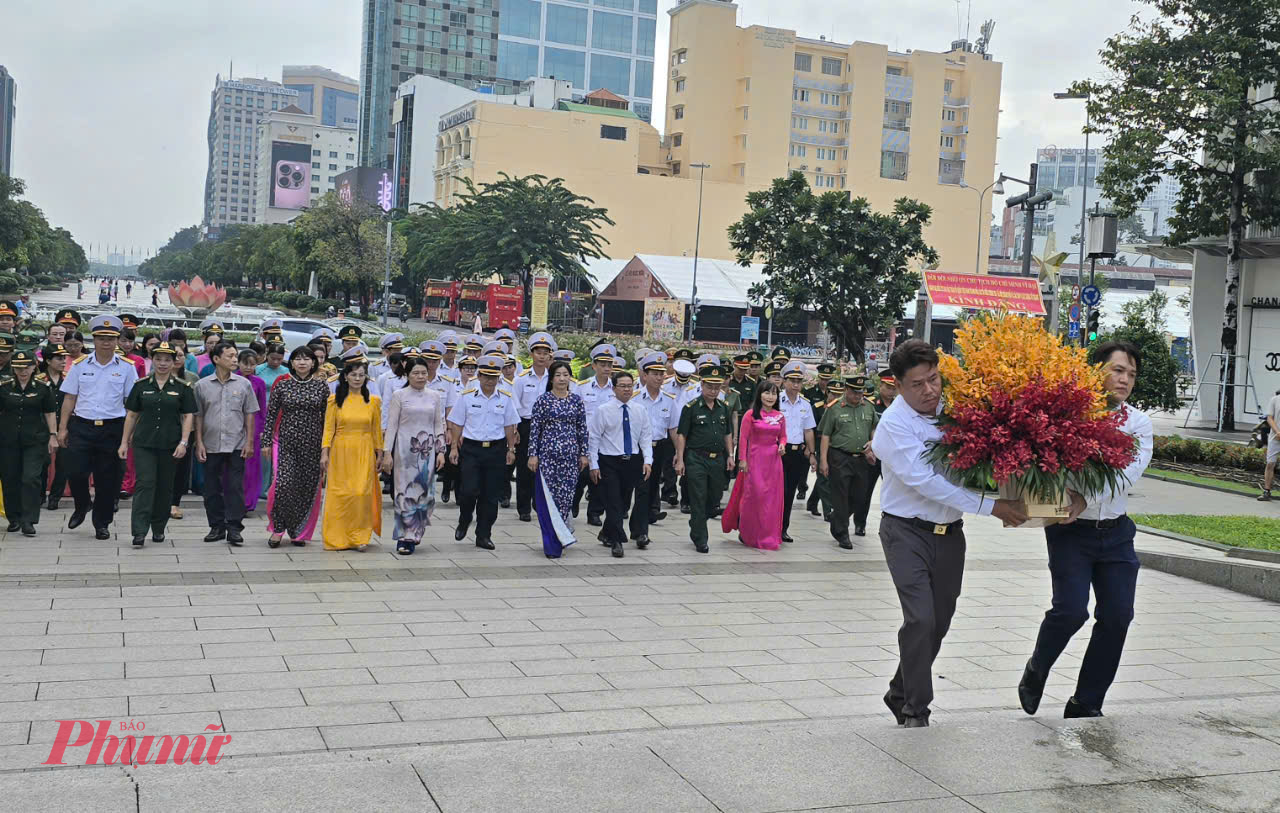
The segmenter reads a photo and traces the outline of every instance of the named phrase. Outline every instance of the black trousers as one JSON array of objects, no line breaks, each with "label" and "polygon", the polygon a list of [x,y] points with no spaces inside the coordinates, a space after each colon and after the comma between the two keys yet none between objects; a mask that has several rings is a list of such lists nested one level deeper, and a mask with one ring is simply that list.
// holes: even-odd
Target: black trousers
[{"label": "black trousers", "polygon": [[166,448],[147,448],[134,445],[133,449],[135,462],[136,484],[131,507],[131,532],[134,537],[143,537],[150,531],[163,536],[170,517],[170,511],[179,461],[173,458],[173,450]]},{"label": "black trousers", "polygon": [[605,540],[611,543],[625,544],[627,537],[623,531],[623,516],[630,510],[629,525],[631,539],[647,536],[648,526],[647,491],[642,490],[645,482],[643,475],[643,456],[637,453],[629,456],[599,456],[600,480],[599,486],[606,512],[604,524]]},{"label": "black trousers", "polygon": [[527,463],[528,459],[530,429],[531,423],[529,419],[522,419],[518,427],[519,437],[516,454],[516,504],[517,512],[522,515],[532,513],[534,473],[529,471]]},{"label": "black trousers", "polygon": [[458,483],[457,499],[460,510],[460,522],[469,523],[474,516],[476,523],[476,540],[490,539],[493,525],[496,520],[503,479],[507,474],[506,457],[506,439],[493,441],[487,449],[481,442],[463,439],[459,456],[460,477]]},{"label": "black trousers", "polygon": [[653,461],[650,478],[641,485],[647,500],[649,518],[650,522],[661,513],[661,503],[665,486],[663,475],[666,468],[673,465],[674,455],[674,443],[668,437],[653,445]]},{"label": "black trousers", "polygon": [[47,471],[42,477],[42,483],[49,482],[48,496],[56,500],[61,499],[66,489],[68,482],[67,466],[69,465],[65,449],[59,448],[53,459],[54,465],[54,472],[52,481],[48,480]]},{"label": "black trousers", "polygon": [[588,504],[587,508],[588,516],[600,517],[604,512],[605,508],[601,493],[597,485],[591,482],[588,470],[583,470],[580,474],[575,490],[574,501],[574,513],[576,514],[580,507],[583,494],[586,493]]},{"label": "black trousers", "polygon": [[679,502],[678,484],[680,479],[675,473],[674,465],[675,459],[674,444],[672,444],[670,455],[661,469],[654,469],[659,473],[661,480],[660,499],[672,504]]},{"label": "black trousers", "polygon": [[180,507],[181,498],[190,490],[192,459],[195,453],[190,449],[184,457],[176,462],[171,503],[174,508]]},{"label": "black trousers", "polygon": [[[108,419],[99,423],[73,416],[68,425],[68,476],[77,513],[92,513],[92,522],[95,528],[106,528],[112,523],[115,501],[120,489],[122,471],[117,453],[122,437],[124,418]],[[89,478],[93,477],[94,489],[92,500],[89,491]]]},{"label": "black trousers", "polygon": [[204,466],[204,501],[209,528],[239,531],[243,530],[243,518],[245,511],[244,466],[245,462],[240,450],[227,453],[208,453]]},{"label": "black trousers", "polygon": [[3,492],[6,516],[10,523],[28,522],[34,525],[38,522],[43,499],[43,478],[49,460],[47,438],[34,443],[13,445],[0,454],[0,482]]},{"label": "black trousers", "polygon": [[871,491],[874,481],[871,476],[872,466],[862,454],[855,455],[831,446],[828,450],[828,480],[831,492],[832,508],[830,529],[833,537],[838,540],[849,535],[849,517],[852,512],[855,528],[865,528],[870,507]]},{"label": "black trousers", "polygon": [[794,502],[800,485],[807,477],[810,464],[803,444],[797,444],[798,448],[793,448],[793,444],[787,444],[787,448],[782,458],[784,481],[784,493],[783,520],[782,527],[784,532],[788,529]]}]

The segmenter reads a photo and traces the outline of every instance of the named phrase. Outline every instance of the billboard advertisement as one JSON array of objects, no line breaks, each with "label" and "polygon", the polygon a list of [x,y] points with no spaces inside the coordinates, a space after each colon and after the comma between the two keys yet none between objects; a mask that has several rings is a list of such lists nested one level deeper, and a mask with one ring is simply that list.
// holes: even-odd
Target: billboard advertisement
[{"label": "billboard advertisement", "polygon": [[394,188],[392,175],[389,170],[364,167],[356,167],[337,176],[335,181],[336,191],[339,199],[349,204],[358,200],[379,207],[383,212],[390,211],[394,206]]},{"label": "billboard advertisement", "polygon": [[664,342],[677,342],[682,340],[684,332],[684,304],[681,300],[667,299],[644,299],[644,319],[643,332],[644,338]]},{"label": "billboard advertisement", "polygon": [[533,288],[531,298],[530,330],[546,330],[548,319],[549,291],[550,277],[536,276],[533,279]]},{"label": "billboard advertisement", "polygon": [[287,209],[301,209],[309,205],[312,172],[310,144],[273,141],[271,148],[269,206]]}]

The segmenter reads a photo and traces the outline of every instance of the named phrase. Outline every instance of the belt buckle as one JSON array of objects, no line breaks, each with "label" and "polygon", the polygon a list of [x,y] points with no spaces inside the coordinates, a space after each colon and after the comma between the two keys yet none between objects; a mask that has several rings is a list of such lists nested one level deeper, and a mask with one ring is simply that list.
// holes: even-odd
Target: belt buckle
[{"label": "belt buckle", "polygon": [[492,445],[493,441],[482,441],[481,444],[482,444],[482,448],[488,448]]},{"label": "belt buckle", "polygon": [[708,452],[708,457],[711,459],[715,459],[718,457],[718,453],[712,452]]},{"label": "belt buckle", "polygon": [[628,454],[623,454],[625,455],[620,455],[620,459],[624,460],[628,460],[633,456]]},{"label": "belt buckle", "polygon": [[949,530],[949,526],[944,524],[934,524],[933,529],[933,535],[946,535]]},{"label": "belt buckle", "polygon": [[104,425],[104,421],[102,420],[95,420],[94,419],[93,424],[100,427]]}]

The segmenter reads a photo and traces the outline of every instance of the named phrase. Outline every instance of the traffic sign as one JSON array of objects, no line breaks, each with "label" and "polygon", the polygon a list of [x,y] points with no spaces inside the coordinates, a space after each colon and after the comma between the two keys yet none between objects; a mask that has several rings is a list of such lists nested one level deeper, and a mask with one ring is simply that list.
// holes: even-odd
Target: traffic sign
[{"label": "traffic sign", "polygon": [[1077,303],[1070,305],[1069,314],[1069,320],[1073,323],[1078,323],[1080,321],[1081,313],[1080,305]]},{"label": "traffic sign", "polygon": [[1081,289],[1079,285],[1072,285],[1072,302],[1079,302],[1081,295]]},{"label": "traffic sign", "polygon": [[1073,320],[1069,322],[1068,329],[1068,339],[1078,339],[1080,335],[1080,322]]},{"label": "traffic sign", "polygon": [[1090,307],[1095,307],[1101,302],[1101,293],[1099,288],[1094,285],[1087,285],[1081,291],[1081,301],[1086,305]]}]

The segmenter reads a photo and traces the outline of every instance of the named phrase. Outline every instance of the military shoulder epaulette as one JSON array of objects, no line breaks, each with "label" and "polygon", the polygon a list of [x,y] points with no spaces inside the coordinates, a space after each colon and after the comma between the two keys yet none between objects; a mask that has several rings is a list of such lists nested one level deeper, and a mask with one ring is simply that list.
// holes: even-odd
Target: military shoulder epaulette
[{"label": "military shoulder epaulette", "polygon": [[529,375],[532,371],[532,368],[528,368],[517,374],[517,378],[522,377]]},{"label": "military shoulder epaulette", "polygon": [[328,377],[327,381],[331,383],[339,380],[339,377],[336,373],[329,377]]},{"label": "military shoulder epaulette", "polygon": [[76,364],[86,361],[90,357],[89,354],[83,354],[71,363]]},{"label": "military shoulder epaulette", "polygon": [[497,388],[499,392],[510,397],[514,397],[512,392],[509,390],[501,388]]},{"label": "military shoulder epaulette", "polygon": [[35,380],[47,383],[49,383],[49,379],[46,373],[39,373],[35,376]]},{"label": "military shoulder epaulette", "polygon": [[675,393],[670,391],[662,390],[661,394],[673,399],[677,398],[676,397]]},{"label": "military shoulder epaulette", "polygon": [[465,390],[460,394],[467,395],[478,391],[478,388],[474,387],[469,389]]}]

